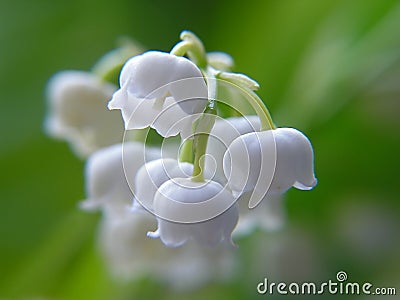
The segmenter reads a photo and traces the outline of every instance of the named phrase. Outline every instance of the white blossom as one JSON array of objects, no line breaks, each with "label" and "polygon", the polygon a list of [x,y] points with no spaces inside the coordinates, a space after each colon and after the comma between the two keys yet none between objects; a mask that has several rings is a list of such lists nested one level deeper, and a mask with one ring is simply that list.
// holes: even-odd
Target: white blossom
[{"label": "white blossom", "polygon": [[207,146],[205,161],[205,168],[210,171],[215,170],[215,175],[213,179],[221,184],[225,184],[226,180],[223,169],[223,159],[225,152],[233,140],[234,140],[241,135],[260,130],[260,122],[258,116],[254,115],[242,117],[233,117],[225,119],[217,118],[215,124],[210,133]]},{"label": "white blossom", "polygon": [[237,262],[235,255],[229,248],[221,247],[210,249],[199,247],[193,243],[189,243],[183,247],[171,249],[160,244],[157,240],[146,238],[146,233],[149,228],[156,226],[156,220],[152,215],[144,211],[137,211],[133,212],[123,209],[118,211],[114,210],[110,211],[102,218],[99,233],[99,243],[101,251],[106,260],[107,265],[115,276],[119,278],[139,279],[145,277],[150,277],[154,280],[164,283],[176,290],[192,290],[210,282],[227,280],[234,275]]},{"label": "white blossom", "polygon": [[[293,128],[275,128],[269,111],[255,92],[259,87],[258,83],[244,74],[231,72],[234,60],[224,52],[207,53],[200,39],[190,32],[185,31],[180,35],[181,40],[169,53],[150,51],[130,58],[121,69],[118,87],[104,81],[115,80],[128,49],[122,48],[103,57],[91,73],[76,71],[60,72],[51,79],[48,86],[49,113],[45,124],[48,132],[54,136],[67,140],[81,157],[88,157],[85,168],[86,199],[79,204],[86,211],[101,210],[102,216],[99,232],[99,245],[108,265],[114,274],[132,279],[148,277],[178,289],[192,289],[210,281],[217,281],[235,273],[234,267],[237,261],[231,248],[235,246],[232,238],[247,236],[260,229],[264,232],[278,229],[283,225],[285,218],[282,194],[292,187],[303,190],[313,189],[317,182],[314,173],[314,157],[312,145],[304,134]],[[160,148],[145,147],[149,127],[155,129],[165,140]],[[260,245],[251,256],[259,259],[258,251],[265,256],[264,245]],[[243,116],[223,119],[216,114]],[[154,142],[151,130],[148,142]],[[277,247],[279,253],[284,253],[284,247]],[[257,263],[250,259],[250,264]]]},{"label": "white blossom", "polygon": [[45,123],[46,131],[52,136],[58,138],[67,140],[71,145],[75,152],[81,156],[85,157],[100,148],[121,142],[124,130],[122,121],[117,113],[111,112],[107,109],[107,103],[117,87],[109,83],[104,82],[88,72],[78,71],[62,71],[53,76],[50,80],[47,87],[48,113]]},{"label": "white blossom", "polygon": [[220,243],[227,243],[233,245],[231,237],[232,232],[238,220],[238,211],[235,200],[230,192],[215,181],[199,182],[192,181],[190,178],[175,178],[165,182],[158,190],[154,199],[154,213],[156,214],[158,222],[158,229],[154,232],[149,232],[148,236],[154,238],[160,238],[163,243],[169,247],[177,247],[182,245],[192,239],[203,245],[210,246],[214,246]]},{"label": "white blossom", "polygon": [[203,112],[208,101],[206,84],[199,68],[188,59],[170,54],[156,51],[150,51],[132,58],[124,65],[120,75],[120,88],[114,95],[109,104],[109,109],[121,109],[126,129],[138,129],[150,126],[155,129],[165,138],[186,130],[185,136],[188,136],[187,130],[198,116],[197,114]]},{"label": "white blossom", "polygon": [[316,185],[317,181],[314,175],[313,154],[313,150],[311,144],[306,136],[298,130],[291,128],[276,128],[278,129],[249,133],[241,136],[234,140],[229,147],[224,156],[223,168],[228,181],[229,186],[237,197],[246,192],[253,191],[254,198],[250,199],[249,207],[254,207],[267,193],[272,194],[281,194],[287,191],[292,186],[299,189],[308,190],[312,188]]},{"label": "white blossom", "polygon": [[87,199],[81,203],[81,208],[88,210],[101,209],[111,209],[130,206],[133,198],[134,180],[136,173],[141,166],[146,162],[160,157],[160,153],[158,149],[147,147],[143,144],[138,142],[127,142],[123,144],[117,144],[97,151],[90,156],[86,164],[85,175],[86,189]]},{"label": "white blossom", "polygon": [[193,165],[186,162],[178,162],[177,160],[170,158],[161,158],[144,164],[138,171],[135,180],[135,207],[144,207],[146,210],[153,211],[153,201],[157,191],[162,184],[170,179],[175,178],[182,177],[182,178],[191,176],[193,171]]},{"label": "white blossom", "polygon": [[228,54],[223,52],[208,52],[207,55],[207,63],[214,68],[218,70],[225,71],[230,71],[232,68],[234,64],[233,58]]},{"label": "white blossom", "polygon": [[[235,260],[232,253],[226,249],[219,248],[212,252],[192,244],[176,249],[171,249],[164,247],[154,240],[146,237],[146,231],[156,226],[156,220],[153,215],[143,210],[130,211],[129,206],[133,197],[132,191],[144,186],[144,182],[139,181],[138,186],[132,185],[127,181],[126,174],[132,177],[145,161],[150,161],[159,157],[159,149],[146,148],[140,143],[130,142],[109,147],[95,152],[89,159],[86,166],[86,183],[88,198],[81,206],[90,210],[98,208],[104,209],[99,234],[99,244],[108,266],[115,276],[133,279],[149,276],[178,290],[188,290],[196,288],[210,281],[226,279],[232,273],[235,266]],[[167,165],[178,165],[176,160],[165,159]],[[191,172],[192,164],[184,164]],[[173,164],[167,163],[172,160]]]}]

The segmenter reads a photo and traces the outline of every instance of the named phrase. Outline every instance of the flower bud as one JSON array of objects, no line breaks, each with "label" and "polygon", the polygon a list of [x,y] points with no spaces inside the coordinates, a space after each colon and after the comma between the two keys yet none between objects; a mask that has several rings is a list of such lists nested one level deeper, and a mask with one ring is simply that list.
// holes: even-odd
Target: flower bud
[{"label": "flower bud", "polygon": [[156,226],[156,221],[153,216],[146,212],[122,210],[117,212],[108,212],[101,220],[99,234],[99,244],[103,255],[110,270],[115,276],[130,280],[150,277],[167,285],[174,290],[183,291],[188,291],[196,289],[209,282],[216,282],[225,280],[232,277],[238,261],[234,251],[225,247],[220,247],[216,249],[211,249],[199,247],[192,242],[178,249],[165,247],[157,241],[145,237],[146,231],[150,228]]},{"label": "flower bud", "polygon": [[164,183],[157,192],[154,199],[154,213],[156,214],[158,222],[158,228],[156,232],[148,233],[148,236],[154,238],[160,238],[165,245],[171,247],[177,247],[182,245],[191,239],[208,246],[214,246],[222,242],[233,245],[231,237],[232,232],[238,220],[238,209],[232,194],[218,183],[213,181],[203,182],[195,182],[188,178],[175,178]]},{"label": "flower bud", "polygon": [[[150,126],[155,129],[163,136],[171,136],[191,125],[195,119],[191,118],[187,118],[187,122],[181,122],[178,129],[174,131],[168,131],[171,126],[162,121],[157,123],[158,118],[164,118],[172,122],[179,121],[184,118],[190,116],[203,112],[208,101],[207,88],[200,69],[188,59],[170,54],[156,51],[150,51],[140,55],[136,56],[130,59],[124,66],[121,72],[120,79],[120,89],[114,94],[112,99],[109,104],[109,109],[121,109],[126,129],[136,129]],[[166,99],[170,101],[166,103]]]},{"label": "flower bud", "polygon": [[211,131],[209,136],[205,159],[205,170],[215,170],[215,175],[213,179],[221,184],[225,184],[226,180],[223,169],[223,159],[225,152],[234,139],[243,134],[260,130],[260,122],[258,116],[237,117],[233,117],[225,119],[219,118],[216,121],[214,126]]},{"label": "flower bud", "polygon": [[110,98],[117,87],[111,84],[104,82],[87,72],[79,71],[64,71],[58,73],[51,78],[47,87],[47,94],[49,110],[45,125],[47,132],[51,135],[58,138],[64,139],[71,143],[74,150],[81,156],[87,156],[97,149],[117,143],[122,140],[123,132],[123,127],[119,116],[114,112],[110,112],[107,108],[107,103]]},{"label": "flower bud", "polygon": [[147,163],[142,166],[137,173],[135,180],[135,200],[134,207],[143,206],[146,210],[153,211],[153,203],[154,197],[157,191],[162,184],[172,178],[185,177],[191,176],[193,169],[193,165],[186,162],[179,163],[177,160],[170,158],[158,159]]},{"label": "flower bud", "polygon": [[304,190],[308,190],[312,188],[316,185],[317,181],[314,175],[313,156],[313,150],[311,144],[306,136],[296,129],[290,128],[277,128],[277,129],[259,132],[248,133],[239,137],[232,142],[225,154],[223,166],[225,175],[228,180],[228,184],[237,197],[248,191],[254,191],[248,206],[252,207],[256,206],[267,193],[274,194],[281,194],[287,191],[292,186]]},{"label": "flower bud", "polygon": [[99,150],[90,156],[86,164],[85,174],[86,186],[86,192],[88,199],[81,203],[81,208],[87,210],[117,208],[130,205],[133,198],[133,181],[138,170],[146,161],[157,159],[160,155],[159,150],[154,148],[145,148],[144,144],[136,142],[128,142],[130,143],[118,144]]}]

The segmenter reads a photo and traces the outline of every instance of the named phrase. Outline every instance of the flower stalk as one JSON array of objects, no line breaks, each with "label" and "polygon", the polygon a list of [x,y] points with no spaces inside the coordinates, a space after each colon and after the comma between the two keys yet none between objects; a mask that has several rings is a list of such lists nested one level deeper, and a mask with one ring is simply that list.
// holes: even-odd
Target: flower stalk
[{"label": "flower stalk", "polygon": [[238,90],[242,90],[248,103],[253,109],[260,118],[261,126],[260,130],[263,131],[272,129],[276,129],[270,113],[268,109],[264,103],[259,97],[251,88],[240,85],[238,83],[233,76],[224,76],[225,72],[220,72],[215,75],[217,79],[223,80],[228,82],[234,85]]},{"label": "flower stalk", "polygon": [[182,41],[174,46],[170,53],[177,56],[184,56],[186,53],[190,59],[200,68],[203,69],[207,67],[207,61],[205,49],[203,44],[199,38],[190,31],[183,31],[180,36]]},{"label": "flower stalk", "polygon": [[215,108],[209,106],[204,113],[197,122],[194,136],[193,145],[194,161],[194,165],[192,181],[197,182],[204,182],[204,156],[206,152],[207,145],[210,132],[215,123],[215,117],[216,113]]}]

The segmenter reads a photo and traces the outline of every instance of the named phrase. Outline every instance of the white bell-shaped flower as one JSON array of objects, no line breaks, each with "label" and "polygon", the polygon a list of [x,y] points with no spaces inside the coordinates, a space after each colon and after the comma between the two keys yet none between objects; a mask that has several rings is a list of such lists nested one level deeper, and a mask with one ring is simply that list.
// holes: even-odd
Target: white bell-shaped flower
[{"label": "white bell-shaped flower", "polygon": [[144,207],[147,211],[153,211],[153,202],[156,192],[163,183],[173,178],[183,178],[191,176],[193,172],[193,165],[186,162],[178,162],[177,160],[170,158],[162,158],[147,163],[142,166],[137,173],[135,180],[135,197],[134,208]]},{"label": "white bell-shaped flower", "polygon": [[212,67],[218,70],[225,71],[230,71],[232,68],[234,64],[233,58],[228,54],[223,52],[208,52],[207,55],[207,63]]},{"label": "white bell-shaped flower", "polygon": [[203,245],[210,246],[214,246],[222,242],[233,245],[231,237],[232,232],[235,227],[238,220],[238,212],[237,205],[234,198],[230,192],[215,181],[199,182],[195,182],[188,178],[175,178],[165,182],[158,190],[154,199],[154,212],[157,217],[158,223],[158,227],[157,231],[148,233],[148,237],[159,238],[167,247],[177,247],[182,245],[191,239],[196,241]]},{"label": "white bell-shaped flower", "polygon": [[86,210],[105,209],[111,209],[129,206],[133,200],[134,180],[136,173],[143,164],[147,161],[157,159],[161,156],[159,149],[148,147],[146,149],[144,144],[137,142],[128,142],[123,144],[117,144],[97,151],[90,156],[86,164],[85,174],[87,199],[81,203],[81,208]]},{"label": "white bell-shaped flower", "polygon": [[215,175],[213,179],[221,184],[225,185],[226,181],[223,169],[223,158],[227,149],[233,140],[242,135],[248,133],[258,131],[260,130],[260,124],[259,117],[255,115],[249,115],[251,116],[239,117],[233,117],[225,119],[219,118],[216,121],[210,133],[208,141],[205,159],[205,170],[215,170]]},{"label": "white bell-shaped flower", "polygon": [[145,236],[149,226],[155,226],[156,220],[148,213],[143,211],[133,213],[125,207],[118,207],[120,209],[106,210],[101,220],[99,234],[100,243],[99,244],[101,251],[105,258],[108,265],[113,273],[118,276],[129,277],[136,277],[146,275],[153,268],[152,261],[156,259],[157,255],[151,258],[147,256],[150,248],[156,246],[154,242],[152,245],[146,242]]},{"label": "white bell-shaped flower", "polygon": [[62,71],[53,76],[50,80],[47,87],[48,109],[49,109],[45,124],[46,131],[52,136],[58,138],[67,140],[78,154],[85,157],[98,149],[117,143],[121,142],[124,130],[122,122],[118,113],[110,112],[107,108],[107,103],[117,88],[116,86],[102,81],[90,73],[81,71]]},{"label": "white bell-shaped flower", "polygon": [[[109,109],[121,109],[126,129],[138,129],[150,126],[166,137],[174,135],[190,127],[194,120],[198,118],[198,114],[203,112],[208,101],[206,84],[200,69],[188,59],[170,54],[156,51],[150,51],[132,58],[124,65],[120,75],[120,88],[109,103]],[[185,118],[185,122],[174,123]]]},{"label": "white bell-shaped flower", "polygon": [[278,129],[249,133],[241,136],[234,140],[229,147],[224,156],[223,169],[229,186],[237,197],[248,191],[254,191],[250,200],[249,207],[255,207],[267,193],[274,194],[281,194],[287,191],[292,186],[304,190],[308,190],[312,188],[316,185],[317,181],[314,175],[313,150],[310,142],[306,136],[298,130],[291,128],[276,128]]},{"label": "white bell-shaped flower", "polygon": [[219,247],[215,249],[208,249],[197,245],[193,243],[189,243],[183,247],[171,249],[161,244],[157,240],[146,238],[146,233],[149,228],[156,226],[156,220],[150,213],[143,211],[132,211],[121,209],[106,212],[101,220],[101,226],[99,232],[99,244],[101,252],[106,260],[107,265],[112,272],[114,276],[130,279],[150,278],[166,284],[173,289],[186,291],[196,289],[209,282],[214,282],[228,279],[235,274],[234,270],[238,261],[235,257],[236,253],[225,247]]}]

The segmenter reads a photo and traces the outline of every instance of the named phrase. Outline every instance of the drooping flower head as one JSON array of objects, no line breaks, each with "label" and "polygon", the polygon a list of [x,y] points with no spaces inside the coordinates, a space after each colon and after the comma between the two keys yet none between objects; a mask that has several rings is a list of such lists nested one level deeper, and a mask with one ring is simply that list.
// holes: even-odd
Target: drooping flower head
[{"label": "drooping flower head", "polygon": [[[208,101],[207,92],[207,87],[200,69],[188,59],[170,54],[156,51],[150,51],[132,58],[123,67],[120,77],[120,88],[114,95],[109,104],[109,109],[121,109],[126,129],[137,129],[149,126],[155,129],[164,137],[175,135],[183,130],[187,130],[198,116],[190,117],[203,112]],[[186,120],[173,128],[176,121]]]},{"label": "drooping flower head", "polygon": [[287,191],[291,186],[303,190],[307,190],[311,189],[316,185],[317,181],[314,174],[313,150],[311,144],[306,136],[298,130],[291,128],[277,128],[277,129],[258,132],[254,132],[242,135],[233,141],[224,155],[224,170],[225,174],[228,179],[228,184],[234,193],[239,196],[246,192],[253,191],[254,198],[250,198],[250,207],[255,207],[267,193],[274,194],[281,194]]},{"label": "drooping flower head", "polygon": [[158,228],[156,232],[149,233],[148,236],[155,238],[160,238],[165,245],[171,247],[178,247],[190,240],[194,240],[203,245],[214,246],[222,242],[233,245],[231,234],[238,220],[238,210],[235,200],[230,192],[215,181],[199,182],[192,181],[190,178],[175,178],[165,182],[158,190],[154,199],[154,213],[156,214],[158,222]]},{"label": "drooping flower head", "polygon": [[[101,231],[103,247],[111,263],[129,271],[138,268],[159,272],[160,259],[151,260],[151,255],[160,256],[143,246],[149,243],[152,250],[156,241],[148,239],[144,244],[139,241],[145,231],[156,230],[147,234],[150,238],[159,238],[163,244],[169,247],[176,247],[195,242],[200,245],[215,246],[222,243],[232,245],[232,234],[238,223],[238,236],[250,234],[255,228],[268,229],[278,228],[283,222],[281,195],[291,187],[306,190],[315,187],[313,148],[307,137],[296,129],[276,127],[266,106],[255,92],[260,87],[257,82],[243,74],[231,72],[233,61],[230,56],[220,52],[206,53],[204,45],[193,33],[185,31],[181,35],[181,41],[173,47],[170,53],[151,51],[132,57],[123,65],[119,78],[119,88],[101,81],[82,77],[76,85],[80,86],[57,84],[61,87],[50,93],[60,116],[48,122],[55,132],[69,123],[77,133],[68,130],[68,136],[81,136],[83,140],[93,146],[88,153],[102,146],[108,146],[93,153],[86,163],[86,181],[87,199],[80,206],[87,210],[100,209],[104,217]],[[99,99],[102,95],[102,109],[108,98],[108,109],[120,109],[126,130],[133,131],[152,128],[165,138],[180,134],[181,140],[172,144],[177,153],[172,158],[145,144],[160,141],[151,137],[142,143],[135,142],[126,134],[127,142],[121,144],[121,123],[118,131],[111,126],[108,118],[116,112],[98,113],[92,104],[94,98]],[[108,64],[103,75],[98,77],[114,82],[123,62],[119,59],[117,65]],[[136,249],[149,268],[133,257],[135,243],[141,244]],[[238,201],[249,204],[246,210],[239,208]],[[256,211],[249,211],[248,207],[253,208],[263,201]],[[176,253],[168,258],[179,262]],[[179,250],[184,255],[195,265],[187,253]],[[169,274],[167,269],[159,274]],[[109,147],[111,140],[115,145]]]},{"label": "drooping flower head", "polygon": [[147,161],[151,161],[160,157],[160,150],[149,147],[145,148],[143,144],[138,142],[127,142],[123,144],[117,144],[97,151],[90,156],[86,164],[86,189],[87,199],[81,203],[81,208],[86,210],[107,209],[118,209],[130,206],[133,198],[134,180],[136,173],[143,164]]},{"label": "drooping flower head", "polygon": [[251,116],[239,117],[233,117],[224,119],[220,118],[217,119],[214,126],[211,130],[207,146],[205,161],[205,166],[206,170],[215,170],[215,175],[213,179],[222,184],[226,184],[226,180],[223,169],[223,159],[225,152],[233,140],[244,134],[260,130],[260,122],[258,116],[250,115]]},{"label": "drooping flower head", "polygon": [[145,164],[139,169],[135,178],[135,196],[134,207],[138,208],[142,207],[149,211],[154,212],[153,203],[155,195],[162,184],[172,178],[182,178],[191,176],[193,169],[193,165],[186,162],[178,162],[177,160],[170,158],[163,158],[151,161]]},{"label": "drooping flower head", "polygon": [[154,280],[166,284],[171,288],[177,290],[193,290],[209,282],[216,282],[225,280],[233,277],[235,268],[238,262],[235,252],[226,247],[212,248],[200,247],[195,243],[187,243],[185,247],[175,248],[166,247],[157,240],[147,238],[146,233],[148,229],[158,225],[155,219],[150,213],[142,211],[125,211],[115,214],[107,214],[101,221],[99,233],[101,252],[113,274],[118,277],[133,279],[137,279],[150,277]]},{"label": "drooping flower head", "polygon": [[54,137],[67,140],[75,151],[81,156],[85,157],[96,150],[122,141],[123,131],[123,125],[118,114],[107,110],[107,103],[117,88],[115,85],[102,81],[95,76],[87,72],[81,71],[63,71],[54,75],[50,80],[47,87],[47,94],[49,110],[45,124],[46,131]]}]

